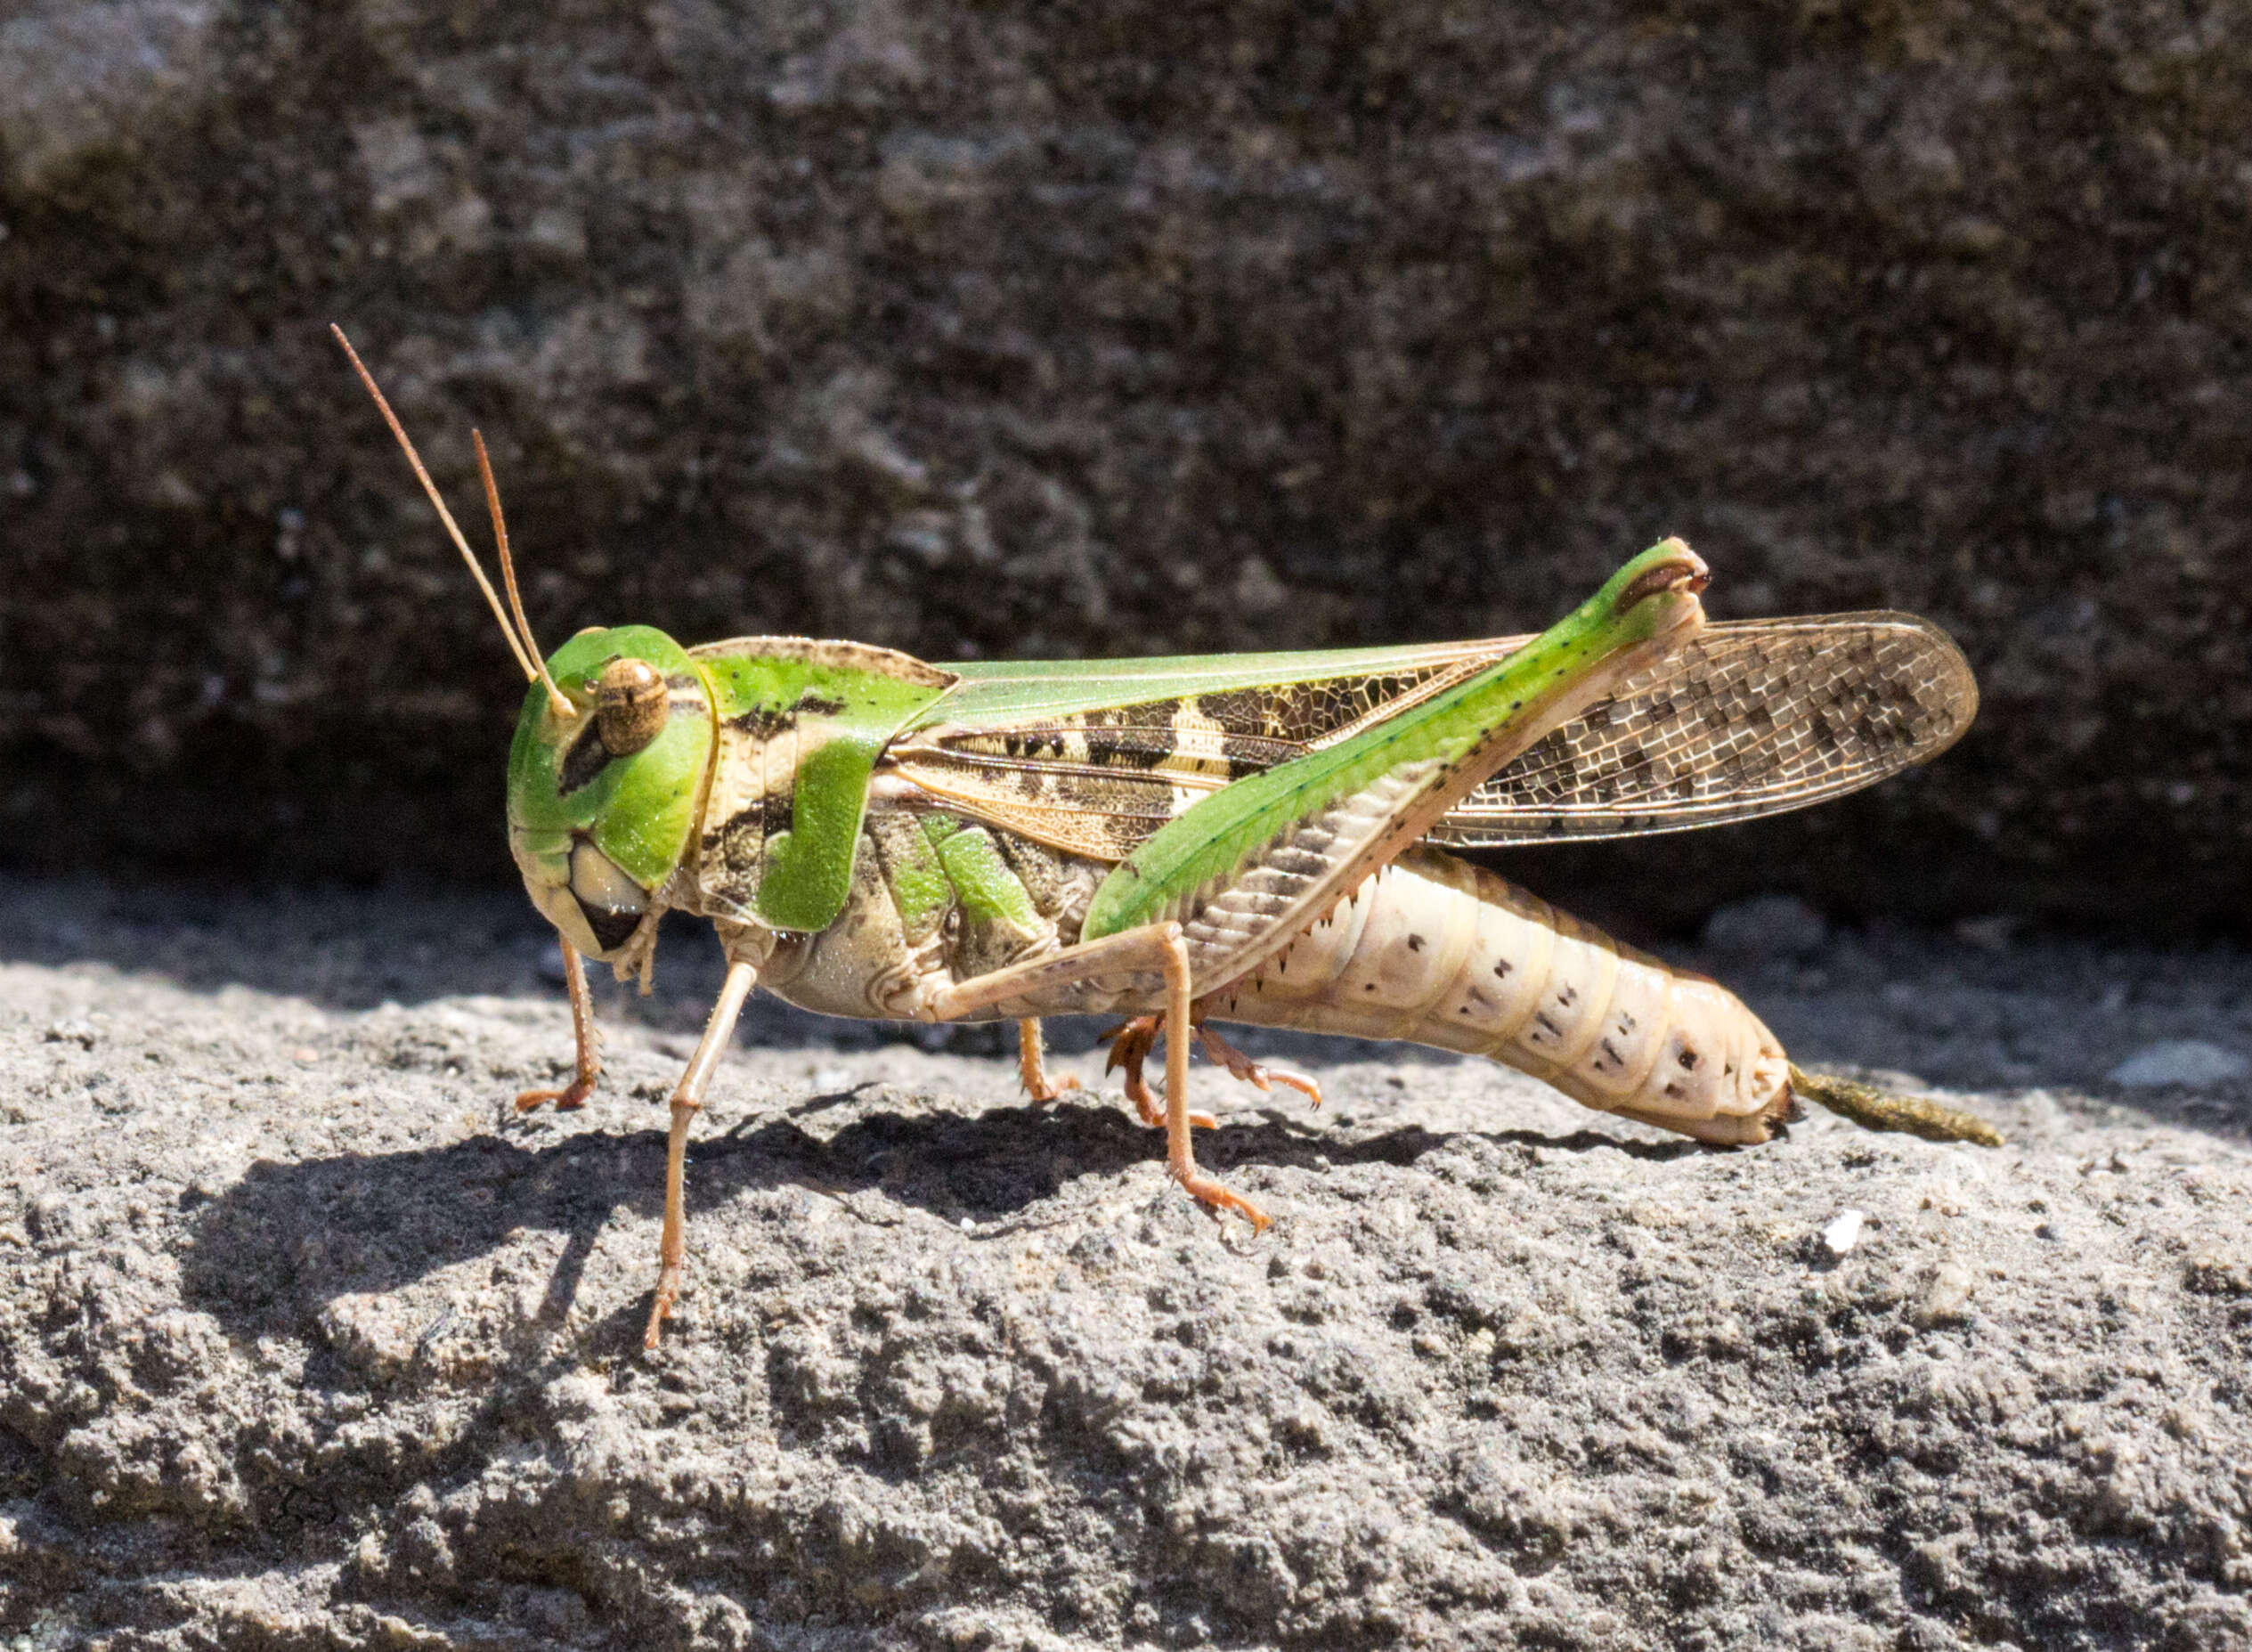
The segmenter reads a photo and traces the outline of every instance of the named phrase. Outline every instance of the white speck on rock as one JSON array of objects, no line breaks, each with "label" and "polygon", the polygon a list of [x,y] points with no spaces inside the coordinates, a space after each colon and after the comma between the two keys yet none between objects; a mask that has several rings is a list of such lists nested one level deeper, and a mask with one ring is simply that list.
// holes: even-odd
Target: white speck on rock
[{"label": "white speck on rock", "polygon": [[2242,1078],[2252,1068],[2244,1056],[2204,1039],[2159,1041],[2134,1053],[2109,1072],[2110,1082],[2126,1087],[2153,1087],[2169,1086],[2205,1087]]},{"label": "white speck on rock", "polygon": [[1821,1238],[1825,1248],[1833,1257],[1841,1257],[1850,1253],[1858,1242],[1866,1218],[1866,1213],[1855,1208],[1846,1208],[1823,1229]]}]

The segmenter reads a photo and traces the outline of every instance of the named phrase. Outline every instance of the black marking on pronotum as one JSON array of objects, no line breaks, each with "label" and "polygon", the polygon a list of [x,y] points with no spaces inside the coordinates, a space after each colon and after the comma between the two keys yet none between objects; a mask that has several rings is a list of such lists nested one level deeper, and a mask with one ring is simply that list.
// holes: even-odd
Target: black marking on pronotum
[{"label": "black marking on pronotum", "polygon": [[793,829],[794,822],[794,793],[769,791],[761,794],[759,808],[761,834],[768,840]]},{"label": "black marking on pronotum", "polygon": [[768,740],[795,727],[796,718],[793,711],[761,704],[753,706],[728,720],[728,725],[760,740]]},{"label": "black marking on pronotum", "polygon": [[833,715],[842,712],[846,708],[845,701],[837,698],[822,695],[809,688],[798,699],[793,710],[801,713],[820,715]]}]

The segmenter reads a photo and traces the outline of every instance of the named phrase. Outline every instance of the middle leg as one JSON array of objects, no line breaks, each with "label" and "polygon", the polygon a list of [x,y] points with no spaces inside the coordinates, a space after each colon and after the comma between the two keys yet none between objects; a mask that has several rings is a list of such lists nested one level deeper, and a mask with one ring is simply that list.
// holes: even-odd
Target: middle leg
[{"label": "middle leg", "polygon": [[711,1074],[727,1048],[739,1013],[758,977],[753,964],[741,960],[732,962],[703,1034],[671,1097],[659,1279],[645,1337],[645,1347],[657,1347],[661,1328],[676,1300],[685,1265],[685,1152],[688,1128],[700,1107]]},{"label": "middle leg", "polygon": [[[1104,1069],[1107,1072],[1123,1070],[1122,1085],[1142,1123],[1150,1127],[1163,1127],[1166,1113],[1144,1078],[1145,1062],[1167,1024],[1164,1013],[1134,1017],[1102,1036],[1112,1046]],[[1190,1122],[1198,1128],[1217,1128],[1217,1118],[1207,1112],[1191,1112]]]},{"label": "middle leg", "polygon": [[1052,1103],[1065,1094],[1080,1088],[1078,1078],[1066,1073],[1051,1078],[1046,1071],[1041,1021],[1037,1016],[1018,1019],[1020,1078],[1030,1099],[1037,1104]]},{"label": "middle leg", "polygon": [[[1112,1046],[1105,1071],[1124,1070],[1124,1087],[1145,1124],[1155,1127],[1163,1123],[1163,1112],[1143,1078],[1144,1064],[1159,1034],[1166,1031],[1167,1018],[1162,1013],[1135,1017],[1102,1035]],[[1208,1058],[1240,1080],[1249,1083],[1264,1093],[1271,1093],[1276,1083],[1300,1091],[1318,1108],[1323,1098],[1317,1080],[1296,1070],[1257,1062],[1227,1042],[1199,1012],[1194,1032]],[[1216,1119],[1209,1113],[1191,1113],[1191,1123],[1199,1127],[1216,1127]]]}]

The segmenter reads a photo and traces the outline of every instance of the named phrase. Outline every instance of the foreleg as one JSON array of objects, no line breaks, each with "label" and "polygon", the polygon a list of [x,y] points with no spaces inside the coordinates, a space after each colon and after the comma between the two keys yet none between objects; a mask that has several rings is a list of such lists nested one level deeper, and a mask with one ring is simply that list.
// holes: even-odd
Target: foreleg
[{"label": "foreleg", "polygon": [[559,1111],[581,1108],[595,1088],[601,1071],[598,1031],[593,1015],[590,995],[581,955],[567,939],[559,938],[575,1035],[576,1069],[573,1081],[562,1090],[533,1089],[520,1093],[514,1103],[518,1111],[528,1112],[551,1101]]}]

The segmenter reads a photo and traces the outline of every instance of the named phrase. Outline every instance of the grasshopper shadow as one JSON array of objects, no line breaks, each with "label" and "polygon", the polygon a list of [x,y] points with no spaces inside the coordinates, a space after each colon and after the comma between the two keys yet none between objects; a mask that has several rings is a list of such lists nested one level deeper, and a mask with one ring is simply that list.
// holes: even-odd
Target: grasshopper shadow
[{"label": "grasshopper shadow", "polygon": [[[500,1251],[519,1229],[565,1233],[567,1242],[548,1286],[540,1317],[558,1319],[570,1305],[597,1236],[622,1208],[653,1224],[662,1211],[663,1133],[508,1129],[431,1148],[283,1162],[262,1160],[219,1196],[199,1199],[184,1211],[194,1240],[183,1259],[184,1300],[213,1313],[233,1336],[289,1335],[340,1296],[390,1292],[459,1262]],[[1163,1137],[1101,1102],[962,1114],[903,1111],[844,1096],[836,1104],[866,1108],[831,1134],[817,1135],[800,1122],[813,1108],[759,1114],[694,1142],[687,1185],[690,1220],[747,1195],[788,1188],[849,1201],[858,1217],[883,1225],[917,1209],[947,1224],[1009,1222],[1085,1176],[1112,1176],[1163,1159]],[[1356,1139],[1323,1133],[1269,1111],[1199,1133],[1199,1162],[1223,1176],[1245,1169],[1410,1163],[1461,1136],[1409,1126]],[[1644,1143],[1584,1130],[1565,1137],[1515,1130],[1474,1133],[1478,1139],[1573,1152],[1606,1148],[1664,1160],[1706,1151],[1694,1143]]]},{"label": "grasshopper shadow", "polygon": [[[663,1210],[663,1131],[554,1131],[538,1125],[504,1128],[434,1148],[255,1164],[239,1182],[187,1213],[194,1241],[183,1259],[183,1295],[240,1336],[287,1332],[342,1295],[386,1293],[463,1260],[499,1251],[517,1229],[564,1233],[567,1241],[541,1313],[567,1307],[596,1237],[621,1209],[654,1223]],[[866,1214],[878,1220],[884,1204],[917,1207],[949,1222],[1010,1214],[1048,1196],[1070,1175],[1118,1172],[1162,1149],[1157,1139],[1098,1106],[1007,1111],[976,1117],[868,1111],[831,1133],[815,1134],[800,1120],[819,1109],[802,1105],[788,1113],[766,1112],[693,1141],[687,1189],[690,1219],[745,1195],[792,1187],[830,1196],[880,1195]]]}]

